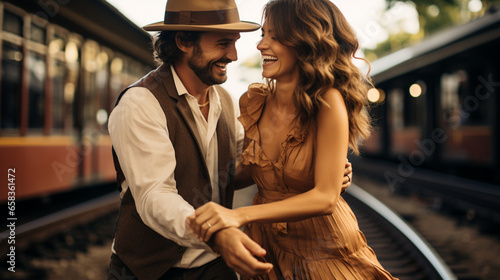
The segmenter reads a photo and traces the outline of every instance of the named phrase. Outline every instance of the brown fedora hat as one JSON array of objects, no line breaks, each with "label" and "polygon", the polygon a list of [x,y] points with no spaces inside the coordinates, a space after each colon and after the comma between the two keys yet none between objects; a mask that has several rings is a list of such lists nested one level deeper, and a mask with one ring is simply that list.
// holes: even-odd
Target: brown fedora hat
[{"label": "brown fedora hat", "polygon": [[142,27],[147,31],[162,31],[166,30],[179,31],[205,31],[228,32],[244,32],[253,31],[259,29],[260,25],[252,22],[240,21],[238,10],[234,0],[168,0],[166,5],[165,20]]}]

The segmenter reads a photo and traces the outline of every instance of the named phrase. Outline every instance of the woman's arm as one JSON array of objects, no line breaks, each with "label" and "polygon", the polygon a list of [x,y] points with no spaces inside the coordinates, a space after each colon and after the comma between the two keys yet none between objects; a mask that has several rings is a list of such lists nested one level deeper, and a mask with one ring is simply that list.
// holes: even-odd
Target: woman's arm
[{"label": "woman's arm", "polygon": [[324,94],[323,98],[329,106],[322,106],[317,117],[317,149],[315,163],[315,187],[309,191],[284,200],[266,204],[256,205],[230,210],[214,203],[209,203],[197,209],[194,215],[187,219],[196,234],[203,240],[208,240],[213,233],[223,228],[230,227],[239,227],[245,224],[255,222],[279,222],[296,221],[315,216],[331,214],[334,210],[341,192],[345,162],[348,146],[348,122],[347,111],[342,96],[338,90],[333,89]]}]

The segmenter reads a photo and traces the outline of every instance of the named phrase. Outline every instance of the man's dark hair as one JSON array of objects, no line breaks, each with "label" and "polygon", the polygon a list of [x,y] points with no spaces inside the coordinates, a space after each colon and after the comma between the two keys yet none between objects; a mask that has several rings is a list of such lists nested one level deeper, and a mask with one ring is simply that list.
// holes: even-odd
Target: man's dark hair
[{"label": "man's dark hair", "polygon": [[182,52],[177,46],[175,38],[178,33],[179,39],[185,43],[197,43],[202,33],[198,31],[162,31],[153,36],[154,57],[156,61],[161,62],[168,64],[173,64],[181,56]]}]

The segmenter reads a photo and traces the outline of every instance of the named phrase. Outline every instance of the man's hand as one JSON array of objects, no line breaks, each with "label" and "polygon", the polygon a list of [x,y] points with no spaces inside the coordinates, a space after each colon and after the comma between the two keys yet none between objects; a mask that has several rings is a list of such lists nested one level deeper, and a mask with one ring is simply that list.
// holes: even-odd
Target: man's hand
[{"label": "man's hand", "polygon": [[344,171],[344,175],[343,179],[342,184],[341,194],[345,193],[346,189],[351,185],[352,181],[352,166],[346,157],[346,162]]},{"label": "man's hand", "polygon": [[231,227],[220,230],[216,233],[214,239],[214,243],[215,247],[219,252],[229,267],[241,275],[253,277],[267,273],[273,268],[273,264],[258,261],[256,257],[261,257],[265,256],[266,252],[265,250],[240,230],[236,228]]},{"label": "man's hand", "polygon": [[186,224],[190,226],[196,236],[202,241],[207,242],[214,233],[222,229],[230,227],[239,228],[244,224],[244,220],[237,210],[229,209],[213,202],[210,202],[198,208],[193,215],[187,217]]}]

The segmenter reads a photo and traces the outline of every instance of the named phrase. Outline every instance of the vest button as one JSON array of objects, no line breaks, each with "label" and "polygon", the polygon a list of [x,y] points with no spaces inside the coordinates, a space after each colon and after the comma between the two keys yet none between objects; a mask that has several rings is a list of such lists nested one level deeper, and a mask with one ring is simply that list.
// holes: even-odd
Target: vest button
[{"label": "vest button", "polygon": [[177,250],[178,253],[183,253],[185,249],[182,247],[178,247]]}]

